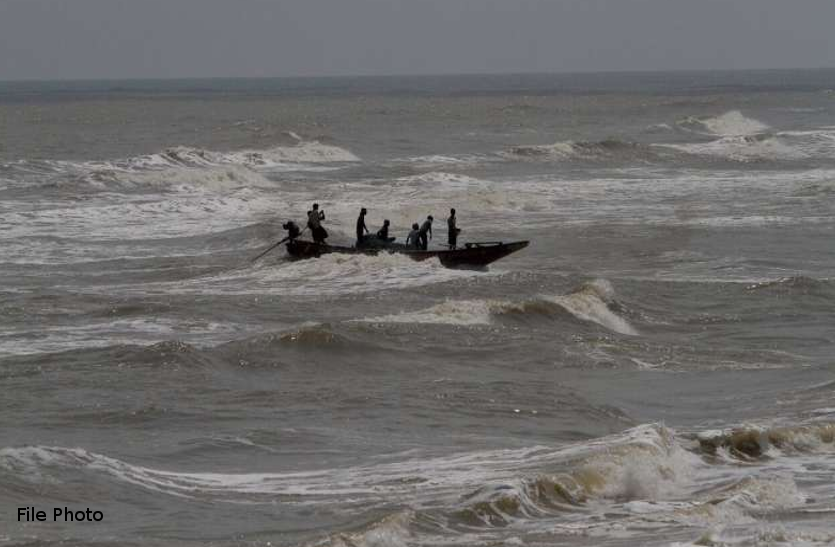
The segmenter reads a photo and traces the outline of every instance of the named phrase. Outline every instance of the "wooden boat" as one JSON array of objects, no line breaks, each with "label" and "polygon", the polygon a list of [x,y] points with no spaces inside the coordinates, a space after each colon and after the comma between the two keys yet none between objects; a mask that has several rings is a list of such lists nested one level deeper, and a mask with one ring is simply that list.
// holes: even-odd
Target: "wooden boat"
[{"label": "wooden boat", "polygon": [[525,248],[529,245],[529,241],[501,242],[484,242],[466,243],[462,248],[433,250],[418,250],[412,247],[400,244],[391,244],[379,246],[357,247],[340,246],[321,244],[310,241],[297,239],[289,241],[286,245],[288,253],[293,257],[298,259],[313,258],[330,253],[376,255],[382,253],[392,253],[403,254],[416,261],[420,261],[437,257],[442,265],[452,268],[474,268],[483,267],[504,257]]}]

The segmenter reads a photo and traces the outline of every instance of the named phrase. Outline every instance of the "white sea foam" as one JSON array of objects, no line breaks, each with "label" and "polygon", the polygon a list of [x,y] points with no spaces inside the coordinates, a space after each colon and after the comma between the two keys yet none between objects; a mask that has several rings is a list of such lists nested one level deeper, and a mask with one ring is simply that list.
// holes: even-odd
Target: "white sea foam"
[{"label": "white sea foam", "polygon": [[222,152],[182,146],[170,148],[162,152],[114,160],[80,161],[54,160],[21,161],[3,164],[3,168],[11,170],[24,180],[30,180],[59,185],[85,183],[95,188],[120,189],[140,188],[143,182],[150,184],[152,188],[171,185],[166,180],[171,178],[197,180],[203,177],[211,178],[220,173],[234,173],[233,177],[239,178],[257,175],[246,174],[244,170],[265,171],[324,171],[338,168],[338,164],[352,163],[361,161],[356,155],[343,148],[314,141],[301,141],[292,146],[280,146],[263,150],[245,150]]},{"label": "white sea foam", "polygon": [[677,122],[678,126],[684,129],[719,138],[710,142],[661,144],[655,146],[671,148],[695,155],[718,157],[743,162],[766,160],[798,160],[821,156],[832,156],[834,148],[835,138],[824,129],[804,132],[772,132],[769,126],[755,119],[746,117],[739,111],[734,110],[715,117],[694,118],[690,117]]},{"label": "white sea foam", "polygon": [[490,161],[487,157],[475,155],[464,155],[454,156],[437,154],[431,155],[413,157],[403,160],[397,160],[395,161],[410,163],[425,167],[444,166],[468,166]]},{"label": "white sea foam", "polygon": [[24,330],[8,330],[0,335],[0,356],[9,355],[29,355],[65,351],[82,348],[99,348],[121,344],[147,345],[177,338],[191,342],[217,342],[218,338],[233,337],[242,331],[241,325],[212,322],[196,322],[159,318],[124,318],[101,322],[92,322],[76,326],[42,327],[34,331]]},{"label": "white sea foam", "polygon": [[434,186],[444,190],[456,190],[478,188],[483,188],[491,186],[490,182],[470,177],[466,175],[439,171],[434,171],[395,179],[391,184],[395,186],[413,186],[419,188],[424,189],[428,186]]},{"label": "white sea foam", "polygon": [[279,146],[263,150],[242,150],[231,152],[221,152],[181,146],[170,148],[163,152],[109,162],[87,162],[80,164],[92,168],[104,168],[128,170],[161,168],[168,167],[199,167],[229,165],[270,168],[287,166],[288,164],[354,162],[361,161],[358,157],[346,149],[313,141],[303,141],[291,146]]},{"label": "white sea foam", "polygon": [[[395,289],[405,289],[458,280],[493,275],[489,272],[445,268],[435,259],[416,262],[401,254],[382,253],[376,256],[331,253],[312,259],[274,263],[262,261],[254,266],[178,282],[149,283],[140,287],[128,286],[119,286],[119,290],[169,294],[264,294],[298,296],[313,296],[347,294],[357,294]],[[108,286],[101,290],[116,290],[115,286]]]},{"label": "white sea foam", "polygon": [[223,166],[211,165],[201,168],[183,168],[167,167],[157,170],[142,170],[132,171],[97,169],[80,177],[90,185],[105,190],[150,189],[170,190],[180,192],[215,192],[228,191],[240,188],[273,188],[277,185],[258,172],[240,165]]},{"label": "white sea foam", "polygon": [[694,155],[707,156],[728,159],[734,161],[745,162],[769,160],[774,161],[794,161],[815,158],[835,158],[835,131],[826,127],[803,131],[786,131],[743,134],[722,135],[717,139],[709,142],[687,143],[655,144],[654,148],[668,148]]},{"label": "white sea foam", "polygon": [[811,155],[804,151],[802,147],[793,145],[781,137],[772,135],[762,136],[730,136],[706,143],[671,144],[659,145],[664,147],[676,149],[692,155],[713,156],[743,162],[763,160],[798,160],[807,158]]},{"label": "white sea foam", "polygon": [[713,135],[724,136],[744,136],[762,133],[769,130],[769,126],[755,119],[746,117],[739,110],[733,110],[714,117],[689,117],[677,122],[680,127],[687,128],[693,128]]},{"label": "white sea foam", "polygon": [[103,241],[180,237],[221,231],[252,223],[253,219],[289,210],[288,203],[280,198],[268,199],[246,187],[229,193],[194,193],[189,191],[134,200],[112,199],[101,197],[78,204],[60,204],[33,211],[4,214],[0,222],[3,240],[31,236],[53,237],[57,234],[66,239],[94,240]]}]

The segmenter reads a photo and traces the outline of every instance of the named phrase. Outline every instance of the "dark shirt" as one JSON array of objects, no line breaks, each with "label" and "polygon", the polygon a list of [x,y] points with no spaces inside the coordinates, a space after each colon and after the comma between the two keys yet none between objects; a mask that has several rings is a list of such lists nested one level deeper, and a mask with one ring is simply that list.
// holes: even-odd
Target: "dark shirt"
[{"label": "dark shirt", "polygon": [[364,215],[360,215],[357,220],[356,227],[356,232],[358,241],[359,240],[363,239],[364,233],[368,231],[365,224]]},{"label": "dark shirt", "polygon": [[308,212],[308,226],[312,229],[316,229],[320,227],[320,223],[324,218],[324,212],[317,210],[312,210]]}]

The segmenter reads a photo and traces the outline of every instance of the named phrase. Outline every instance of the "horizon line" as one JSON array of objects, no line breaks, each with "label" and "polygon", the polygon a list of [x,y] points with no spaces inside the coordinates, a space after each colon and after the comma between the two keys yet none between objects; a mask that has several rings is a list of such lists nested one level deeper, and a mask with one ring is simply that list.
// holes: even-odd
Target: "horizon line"
[{"label": "horizon line", "polygon": [[300,75],[268,76],[264,75],[254,76],[191,76],[173,77],[169,76],[123,77],[36,78],[0,79],[0,83],[40,83],[111,82],[172,81],[207,80],[272,80],[353,79],[398,78],[466,77],[513,76],[559,76],[607,74],[629,74],[640,75],[645,74],[732,73],[809,71],[822,71],[835,70],[835,66],[815,66],[809,67],[732,68],[647,69],[643,70],[625,69],[551,71],[467,72],[441,72],[374,74],[366,73],[344,74]]}]

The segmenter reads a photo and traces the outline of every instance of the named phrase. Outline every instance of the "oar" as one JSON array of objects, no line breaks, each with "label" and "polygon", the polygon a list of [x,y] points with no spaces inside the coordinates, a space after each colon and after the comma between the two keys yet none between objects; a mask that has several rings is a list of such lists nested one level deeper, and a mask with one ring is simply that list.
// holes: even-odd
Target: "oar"
[{"label": "oar", "polygon": [[256,261],[289,239],[289,236],[288,236],[276,243],[251,260],[251,262],[255,262]]},{"label": "oar", "polygon": [[[257,256],[251,259],[251,263],[256,261],[283,243],[290,239],[290,236],[287,236],[280,241],[276,243]],[[305,226],[305,229],[301,231],[297,237],[301,237],[307,229]]]}]

